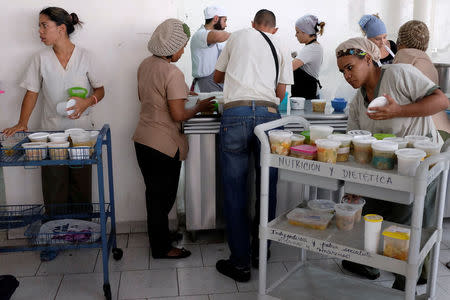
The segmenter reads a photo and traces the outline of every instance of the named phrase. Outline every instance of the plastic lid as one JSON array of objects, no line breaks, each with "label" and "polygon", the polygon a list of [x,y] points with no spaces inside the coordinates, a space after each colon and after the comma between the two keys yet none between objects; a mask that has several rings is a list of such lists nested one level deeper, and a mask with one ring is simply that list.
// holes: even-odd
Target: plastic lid
[{"label": "plastic lid", "polygon": [[404,138],[400,137],[386,137],[382,140],[386,141],[395,142],[399,144],[399,145],[402,144],[407,144],[407,142]]},{"label": "plastic lid", "polygon": [[29,142],[31,143],[26,143],[22,144],[22,147],[25,148],[45,148],[47,147],[47,143],[41,142]]},{"label": "plastic lid", "polygon": [[376,141],[372,143],[372,149],[380,151],[393,151],[391,152],[398,150],[398,143],[387,141]]},{"label": "plastic lid", "polygon": [[355,136],[352,141],[354,142],[352,143],[363,144],[371,144],[376,141],[377,141],[377,139],[371,136],[365,135],[363,136]]},{"label": "plastic lid", "polygon": [[399,157],[409,159],[421,159],[425,157],[426,155],[425,151],[419,149],[411,148],[403,148],[405,149],[400,149],[395,151],[395,154]]},{"label": "plastic lid", "polygon": [[332,134],[327,137],[330,141],[331,140],[342,142],[351,142],[351,141],[353,138],[353,136],[346,134]]},{"label": "plastic lid", "polygon": [[409,136],[405,136],[405,138],[408,142],[425,141],[430,141],[430,138],[425,136],[413,135],[407,135]]},{"label": "plastic lid", "polygon": [[329,149],[338,148],[340,147],[341,143],[340,141],[336,141],[327,139],[317,139],[319,140],[315,140],[315,142],[318,148],[325,148]]},{"label": "plastic lid", "polygon": [[379,215],[375,214],[368,214],[364,216],[365,221],[375,223],[381,222],[383,221],[383,217]]},{"label": "plastic lid", "polygon": [[429,151],[433,150],[440,151],[442,145],[429,141],[425,141],[418,141],[414,143],[414,147],[421,150],[429,150]]},{"label": "plastic lid", "polygon": [[76,132],[80,132],[81,130],[81,132],[85,131],[84,129],[80,128],[72,128],[65,130],[65,132],[66,134],[70,134]]},{"label": "plastic lid", "polygon": [[386,98],[383,96],[381,96],[376,98],[371,101],[370,102],[368,106],[368,112],[371,113],[375,112],[376,111],[369,110],[369,108],[385,106],[388,102]]},{"label": "plastic lid", "polygon": [[329,131],[333,132],[334,128],[330,126],[322,125],[314,125],[310,126],[310,131],[314,130],[317,131]]},{"label": "plastic lid", "polygon": [[60,133],[54,133],[49,135],[49,138],[56,137],[67,137],[70,135],[66,133],[62,133],[62,132]]},{"label": "plastic lid", "polygon": [[395,137],[397,136],[393,134],[383,133],[377,133],[372,135],[379,140],[382,140],[389,137]]},{"label": "plastic lid", "polygon": [[292,136],[294,134],[290,131],[286,130],[270,130],[268,133],[269,136],[275,136],[284,138],[288,138]]},{"label": "plastic lid", "polygon": [[313,200],[309,200],[307,204],[309,208],[316,211],[327,212],[333,212],[335,207],[335,205],[336,203],[330,200],[322,199],[317,199]]},{"label": "plastic lid", "polygon": [[37,133],[33,133],[29,135],[28,134],[28,138],[34,139],[35,138],[39,138],[48,137],[49,135],[49,133],[43,132],[35,132]]},{"label": "plastic lid", "polygon": [[382,234],[387,237],[390,237],[395,239],[404,240],[409,240],[410,238],[410,229],[397,226],[393,225],[392,225],[385,229]]},{"label": "plastic lid", "polygon": [[310,101],[316,103],[321,102],[326,102],[326,99],[313,99]]},{"label": "plastic lid", "polygon": [[342,215],[353,215],[359,208],[356,207],[356,206],[344,203],[337,203],[336,205],[335,203],[334,209],[335,209],[337,214]]},{"label": "plastic lid", "polygon": [[359,197],[354,199],[346,198],[345,197],[342,199],[342,203],[345,203],[349,205],[356,205],[360,207],[364,206],[366,202],[363,198]]},{"label": "plastic lid", "polygon": [[306,131],[302,131],[300,134],[308,138],[309,136],[310,138],[310,131],[308,130]]},{"label": "plastic lid", "polygon": [[370,131],[364,130],[350,130],[352,131],[348,131],[347,134],[354,136],[372,136],[372,133]]},{"label": "plastic lid", "polygon": [[317,147],[309,145],[296,145],[298,146],[290,147],[291,151],[303,153],[310,155],[314,155],[317,151]]},{"label": "plastic lid", "polygon": [[6,91],[0,90],[0,94],[4,94],[5,92]]}]

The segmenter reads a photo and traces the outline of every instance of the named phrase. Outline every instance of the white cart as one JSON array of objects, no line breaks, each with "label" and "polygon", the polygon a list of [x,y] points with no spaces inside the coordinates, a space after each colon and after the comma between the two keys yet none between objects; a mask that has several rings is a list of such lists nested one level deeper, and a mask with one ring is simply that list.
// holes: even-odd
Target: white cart
[{"label": "white cart", "polygon": [[[279,299],[378,299],[435,299],[439,251],[442,233],[442,223],[450,158],[450,153],[435,155],[422,162],[418,169],[415,177],[397,175],[397,170],[381,171],[369,165],[361,165],[351,161],[343,163],[331,164],[271,154],[266,131],[291,123],[299,123],[304,129],[309,128],[308,122],[300,117],[292,116],[256,126],[255,132],[261,143],[261,193],[260,226],[259,293],[262,299],[266,294]],[[327,230],[317,230],[294,226],[288,223],[285,212],[269,223],[268,218],[268,209],[269,167],[279,168],[280,178],[313,186],[338,186],[346,192],[404,204],[413,204],[413,210],[408,261],[398,260],[378,254],[370,253],[364,250],[364,221],[357,223],[352,231],[339,231],[332,223]],[[366,282],[354,277],[334,274],[316,270],[306,262],[306,250],[370,266],[406,276],[406,291],[404,292]],[[300,261],[282,278],[271,287],[267,287],[267,240],[274,241],[301,248]],[[439,176],[439,182],[436,203],[436,218],[432,228],[422,229],[424,198],[428,185]],[[431,252],[431,270],[428,280],[427,294],[416,297],[416,285],[419,267],[429,252]],[[394,223],[383,222],[383,229]]]}]

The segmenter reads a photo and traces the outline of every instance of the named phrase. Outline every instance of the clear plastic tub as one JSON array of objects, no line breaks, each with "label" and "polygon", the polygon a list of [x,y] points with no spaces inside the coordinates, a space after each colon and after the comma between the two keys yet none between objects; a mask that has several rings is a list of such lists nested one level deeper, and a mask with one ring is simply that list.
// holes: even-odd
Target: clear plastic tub
[{"label": "clear plastic tub", "polygon": [[291,146],[291,138],[293,134],[291,131],[285,130],[272,130],[268,132],[268,133],[271,149],[271,153],[285,156],[289,155],[289,151]]},{"label": "clear plastic tub", "polygon": [[394,142],[379,140],[381,141],[376,141],[372,143],[372,153],[373,151],[372,165],[376,168],[382,170],[391,170],[394,168],[395,158],[395,151],[398,150],[398,144]]},{"label": "clear plastic tub", "polygon": [[69,141],[68,140],[69,134],[65,133],[52,133],[54,134],[50,134],[49,137],[50,142],[58,142],[60,143]]},{"label": "clear plastic tub", "polygon": [[67,159],[68,153],[68,148],[70,144],[67,140],[67,142],[51,142],[47,143],[50,159],[55,160],[63,160]]},{"label": "clear plastic tub", "polygon": [[314,126],[310,126],[310,144],[315,145],[315,140],[320,139],[326,139],[333,131],[334,130],[333,127],[329,126],[321,125],[312,125]]},{"label": "clear plastic tub", "polygon": [[337,151],[337,162],[343,162],[348,161],[350,153],[350,149],[351,143],[353,137],[351,135],[343,134],[333,134],[328,136],[329,141],[330,140],[339,141],[340,143],[339,149]]},{"label": "clear plastic tub", "polygon": [[290,152],[290,156],[309,160],[315,160],[317,157],[317,147],[309,145],[299,145],[297,146],[291,147]]},{"label": "clear plastic tub", "polygon": [[336,203],[330,200],[324,199],[316,199],[312,200],[309,200],[307,204],[308,206],[311,210],[323,213],[332,213],[334,212],[334,208]]},{"label": "clear plastic tub", "polygon": [[73,147],[87,146],[91,146],[90,139],[90,133],[86,131],[82,131],[84,132],[79,132],[71,133],[70,135],[72,142]]},{"label": "clear plastic tub", "polygon": [[336,163],[338,150],[341,143],[342,142],[326,139],[319,139],[315,141],[317,146],[317,153],[318,161],[329,163]]},{"label": "clear plastic tub", "polygon": [[99,136],[99,131],[93,130],[95,131],[91,131],[89,132],[90,134],[90,144],[91,148],[90,151],[90,155],[92,155],[94,151],[95,143],[96,145],[98,134]]},{"label": "clear plastic tub", "polygon": [[387,141],[394,142],[398,144],[398,149],[401,149],[406,148],[408,143],[404,138],[400,137],[387,137],[383,139],[383,141]]},{"label": "clear plastic tub", "polygon": [[69,153],[70,159],[75,160],[85,160],[89,159],[90,155],[90,147],[84,146],[76,146],[78,147],[69,148]]},{"label": "clear plastic tub", "polygon": [[71,128],[66,130],[63,132],[70,135],[71,134],[72,134],[80,132],[84,132],[87,131],[81,128]]},{"label": "clear plastic tub", "polygon": [[425,136],[413,135],[407,135],[409,136],[405,136],[405,139],[408,143],[408,148],[414,148],[414,143],[418,141],[430,141],[430,138]]},{"label": "clear plastic tub", "polygon": [[420,163],[424,158],[426,156],[426,152],[422,150],[418,149],[408,148],[403,148],[405,149],[400,149],[395,152],[397,156],[398,166],[398,174],[405,176],[415,176],[416,170]]},{"label": "clear plastic tub", "polygon": [[293,225],[300,226],[313,229],[325,230],[333,217],[333,214],[325,213],[321,213],[319,212],[301,208],[296,208],[287,214],[288,222]]},{"label": "clear plastic tub", "polygon": [[414,143],[414,148],[425,151],[426,155],[425,159],[426,158],[430,157],[428,156],[439,154],[441,150],[442,145],[429,141],[418,141]]},{"label": "clear plastic tub", "polygon": [[335,204],[336,220],[336,226],[337,226],[339,230],[348,231],[352,230],[354,226],[355,217],[354,217],[357,210],[354,205],[350,205],[343,203],[337,203],[339,204]]},{"label": "clear plastic tub", "polygon": [[26,143],[22,144],[22,146],[25,150],[25,156],[26,160],[32,161],[36,161],[45,159],[47,156],[47,143],[39,142],[29,142],[31,143]]},{"label": "clear plastic tub", "polygon": [[384,237],[383,255],[386,256],[405,261],[408,259],[409,244],[410,238],[410,229],[393,225],[392,225],[385,229],[382,233]]},{"label": "clear plastic tub", "polygon": [[359,163],[366,164],[371,162],[372,160],[372,146],[371,146],[374,141],[378,141],[374,137],[370,136],[357,136],[352,139],[353,148],[353,155],[355,160]]},{"label": "clear plastic tub", "polygon": [[31,142],[42,142],[46,143],[48,140],[49,133],[43,132],[35,132],[37,133],[33,133],[29,135],[28,136],[28,137]]},{"label": "clear plastic tub", "polygon": [[362,210],[366,202],[364,199],[359,196],[355,196],[349,197],[351,196],[347,195],[343,197],[342,202],[343,203],[354,206],[357,209],[355,214],[354,216],[355,222],[359,222],[361,220],[362,214]]},{"label": "clear plastic tub", "polygon": [[326,104],[326,100],[322,99],[315,99],[311,100],[313,112],[324,112],[325,110]]},{"label": "clear plastic tub", "polygon": [[347,134],[353,136],[353,137],[360,136],[372,136],[372,133],[370,131],[364,130],[351,130],[347,132]]},{"label": "clear plastic tub", "polygon": [[374,136],[372,137],[374,137],[378,140],[384,140],[386,138],[392,137],[390,138],[397,137],[393,134],[383,133],[376,133],[372,135]]},{"label": "clear plastic tub", "polygon": [[292,147],[304,144],[305,136],[298,134],[293,134],[291,138],[291,147]]},{"label": "clear plastic tub", "polygon": [[1,142],[1,146],[2,150],[1,152],[7,156],[13,156],[16,152],[17,151],[12,148],[15,146],[19,143],[21,139],[11,138],[9,138]]}]

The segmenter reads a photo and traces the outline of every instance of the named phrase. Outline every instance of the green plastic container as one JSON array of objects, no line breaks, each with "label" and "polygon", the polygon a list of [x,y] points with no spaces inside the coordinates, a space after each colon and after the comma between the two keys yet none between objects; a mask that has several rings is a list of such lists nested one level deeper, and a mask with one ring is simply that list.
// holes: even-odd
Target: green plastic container
[{"label": "green plastic container", "polygon": [[310,131],[308,130],[306,131],[302,131],[300,134],[304,136],[305,136],[305,140],[304,143],[306,144],[310,144]]},{"label": "green plastic container", "polygon": [[397,136],[393,134],[379,133],[375,133],[377,134],[373,134],[373,138],[374,137],[378,140],[383,140],[385,138],[391,137],[395,137]]},{"label": "green plastic container", "polygon": [[68,89],[68,93],[70,97],[78,97],[84,99],[85,99],[88,93],[88,90],[82,87],[73,87]]}]

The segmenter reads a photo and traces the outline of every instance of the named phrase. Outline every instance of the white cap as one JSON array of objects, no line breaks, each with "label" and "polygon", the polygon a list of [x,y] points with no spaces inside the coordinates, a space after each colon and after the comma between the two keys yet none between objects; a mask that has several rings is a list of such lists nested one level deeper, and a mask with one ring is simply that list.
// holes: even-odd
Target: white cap
[{"label": "white cap", "polygon": [[216,16],[221,17],[226,16],[226,12],[225,11],[222,7],[218,6],[209,6],[204,9],[205,20],[213,18]]}]

